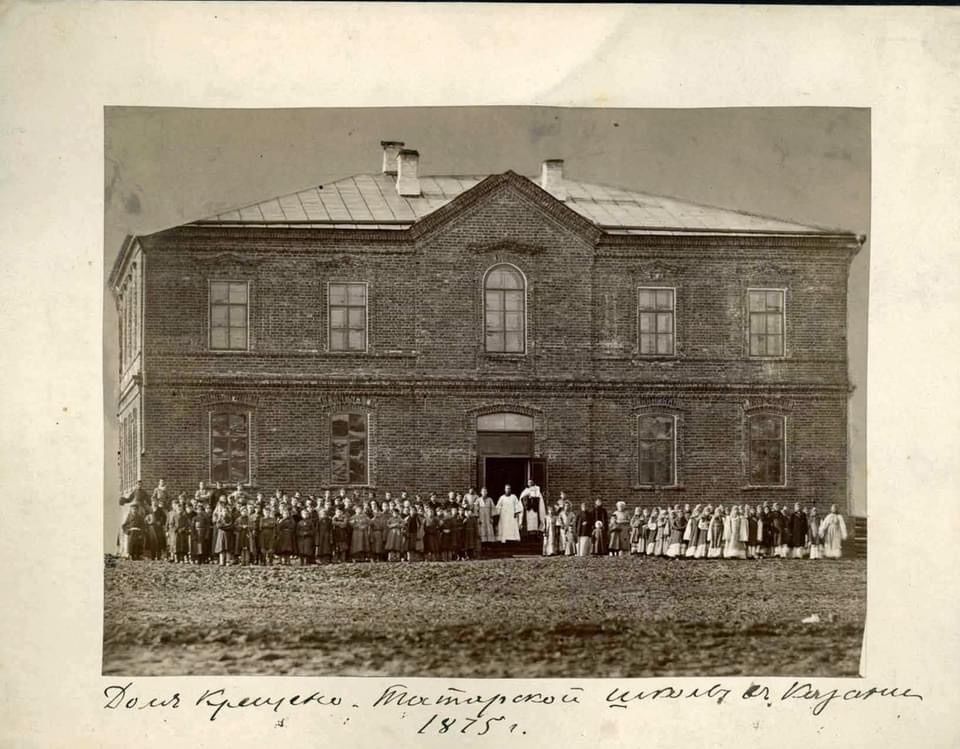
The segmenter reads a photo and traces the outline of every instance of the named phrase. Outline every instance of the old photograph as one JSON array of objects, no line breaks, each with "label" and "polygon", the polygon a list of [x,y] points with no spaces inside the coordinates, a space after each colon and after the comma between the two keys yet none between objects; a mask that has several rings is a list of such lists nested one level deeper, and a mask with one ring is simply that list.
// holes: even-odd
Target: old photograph
[{"label": "old photograph", "polygon": [[105,437],[103,673],[134,676],[221,674],[462,677],[627,677],[759,674],[857,676],[867,603],[866,368],[870,206],[870,111],[824,108],[646,110],[527,107],[221,110],[108,107],[105,111],[104,433]]}]

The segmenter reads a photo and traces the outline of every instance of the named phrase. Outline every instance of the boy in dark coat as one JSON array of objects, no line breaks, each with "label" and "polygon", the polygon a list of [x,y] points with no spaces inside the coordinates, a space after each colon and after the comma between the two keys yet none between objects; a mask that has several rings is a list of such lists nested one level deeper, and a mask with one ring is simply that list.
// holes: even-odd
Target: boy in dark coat
[{"label": "boy in dark coat", "polygon": [[203,564],[207,562],[211,552],[212,522],[209,507],[206,503],[199,503],[193,522],[193,547],[192,551],[194,560],[197,564]]},{"label": "boy in dark coat", "polygon": [[301,566],[314,563],[316,531],[315,525],[308,509],[305,506],[301,511],[301,518],[297,525],[296,533],[297,535],[297,550],[300,560]]},{"label": "boy in dark coat", "polygon": [[281,564],[286,565],[290,565],[290,556],[297,551],[296,540],[297,522],[290,514],[289,510],[285,506],[281,508],[281,519],[278,521],[276,530],[275,553],[281,558]]},{"label": "boy in dark coat", "polygon": [[127,550],[131,560],[139,560],[143,553],[144,545],[145,523],[145,517],[138,500],[134,499],[131,503],[129,511],[124,521],[122,528],[127,538]]},{"label": "boy in dark coat", "polygon": [[277,526],[277,519],[274,511],[272,507],[267,507],[263,516],[260,521],[258,535],[258,543],[260,563],[264,565],[271,565],[273,561],[275,538],[275,534]]},{"label": "boy in dark coat", "polygon": [[334,545],[333,540],[333,527],[332,522],[325,509],[320,509],[318,512],[315,543],[318,562],[330,562],[333,552]]}]

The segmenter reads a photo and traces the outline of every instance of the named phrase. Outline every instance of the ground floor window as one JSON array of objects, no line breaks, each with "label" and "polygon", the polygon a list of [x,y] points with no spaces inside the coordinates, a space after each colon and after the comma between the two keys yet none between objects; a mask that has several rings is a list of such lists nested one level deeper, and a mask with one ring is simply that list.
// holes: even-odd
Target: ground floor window
[{"label": "ground floor window", "polygon": [[785,421],[783,416],[766,414],[757,414],[749,417],[749,476],[751,485],[783,485],[785,481]]},{"label": "ground floor window", "polygon": [[643,485],[664,486],[672,486],[675,482],[675,440],[676,436],[675,417],[671,415],[641,415],[638,420],[639,483]]},{"label": "ground floor window", "polygon": [[331,421],[331,479],[333,483],[344,485],[360,485],[368,483],[368,423],[366,414],[358,413],[334,414]]},{"label": "ground floor window", "polygon": [[138,452],[139,446],[138,441],[139,437],[138,410],[134,407],[121,418],[120,431],[120,463],[121,483],[125,491],[132,488],[138,477]]},{"label": "ground floor window", "polygon": [[211,480],[226,483],[249,482],[249,414],[237,412],[215,412],[210,415],[210,452]]}]

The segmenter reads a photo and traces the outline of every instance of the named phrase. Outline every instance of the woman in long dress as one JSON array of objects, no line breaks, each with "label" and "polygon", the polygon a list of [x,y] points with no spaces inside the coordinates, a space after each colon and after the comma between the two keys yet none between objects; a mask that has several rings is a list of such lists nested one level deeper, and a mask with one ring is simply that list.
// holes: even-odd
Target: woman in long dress
[{"label": "woman in long dress", "polygon": [[686,521],[683,514],[679,509],[676,509],[669,514],[670,521],[670,533],[666,551],[666,556],[675,559],[681,557],[681,548],[683,541],[683,537],[686,527]]},{"label": "woman in long dress", "polygon": [[558,552],[559,546],[557,517],[552,506],[548,506],[546,510],[546,515],[544,519],[543,548],[543,556],[555,556]]},{"label": "woman in long dress", "polygon": [[474,498],[478,521],[481,543],[489,543],[495,541],[496,537],[492,520],[494,512],[494,504],[485,487],[481,489],[480,496]]},{"label": "woman in long dress", "polygon": [[823,557],[837,559],[841,558],[842,550],[842,541],[847,540],[847,531],[845,522],[842,516],[838,514],[836,505],[831,505],[830,511],[823,519],[820,525],[820,534],[823,544]]},{"label": "woman in long dress", "polygon": [[498,540],[502,543],[509,541],[520,541],[520,522],[524,508],[517,496],[511,492],[508,484],[496,504],[494,513],[498,518]]},{"label": "woman in long dress", "polygon": [[694,507],[692,512],[686,522],[683,538],[686,547],[684,553],[685,558],[694,558],[698,539],[698,526],[701,509],[699,504]]},{"label": "woman in long dress", "polygon": [[626,511],[626,503],[622,501],[617,501],[615,511],[611,514],[609,522],[609,539],[608,548],[610,556],[621,556],[630,550],[630,517]]},{"label": "woman in long dress", "polygon": [[816,507],[812,507],[809,512],[807,531],[807,540],[809,551],[809,559],[814,560],[822,558],[822,549],[820,533],[820,519],[817,513]]},{"label": "woman in long dress", "polygon": [[707,558],[721,558],[723,547],[723,533],[724,521],[721,508],[717,507],[712,518],[709,521],[707,537],[708,545]]},{"label": "woman in long dress", "polygon": [[723,534],[724,538],[723,557],[727,558],[746,559],[746,544],[748,537],[747,518],[741,517],[739,507],[733,507],[724,522],[724,529]]}]

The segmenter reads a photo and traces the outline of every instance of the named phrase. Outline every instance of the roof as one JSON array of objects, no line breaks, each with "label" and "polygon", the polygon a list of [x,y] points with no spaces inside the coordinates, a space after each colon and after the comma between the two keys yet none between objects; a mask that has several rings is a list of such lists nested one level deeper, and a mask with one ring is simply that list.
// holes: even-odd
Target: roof
[{"label": "roof", "polygon": [[[404,229],[440,208],[486,179],[486,175],[420,176],[421,196],[404,198],[396,193],[395,176],[377,173],[352,176],[325,185],[309,188],[215,215],[194,223],[264,226],[316,226],[329,228]],[[673,198],[572,180],[564,178],[561,183],[566,192],[565,205],[605,231],[618,234],[638,234],[654,232],[703,232],[816,233],[837,231]],[[537,178],[525,177],[538,186]]]}]

